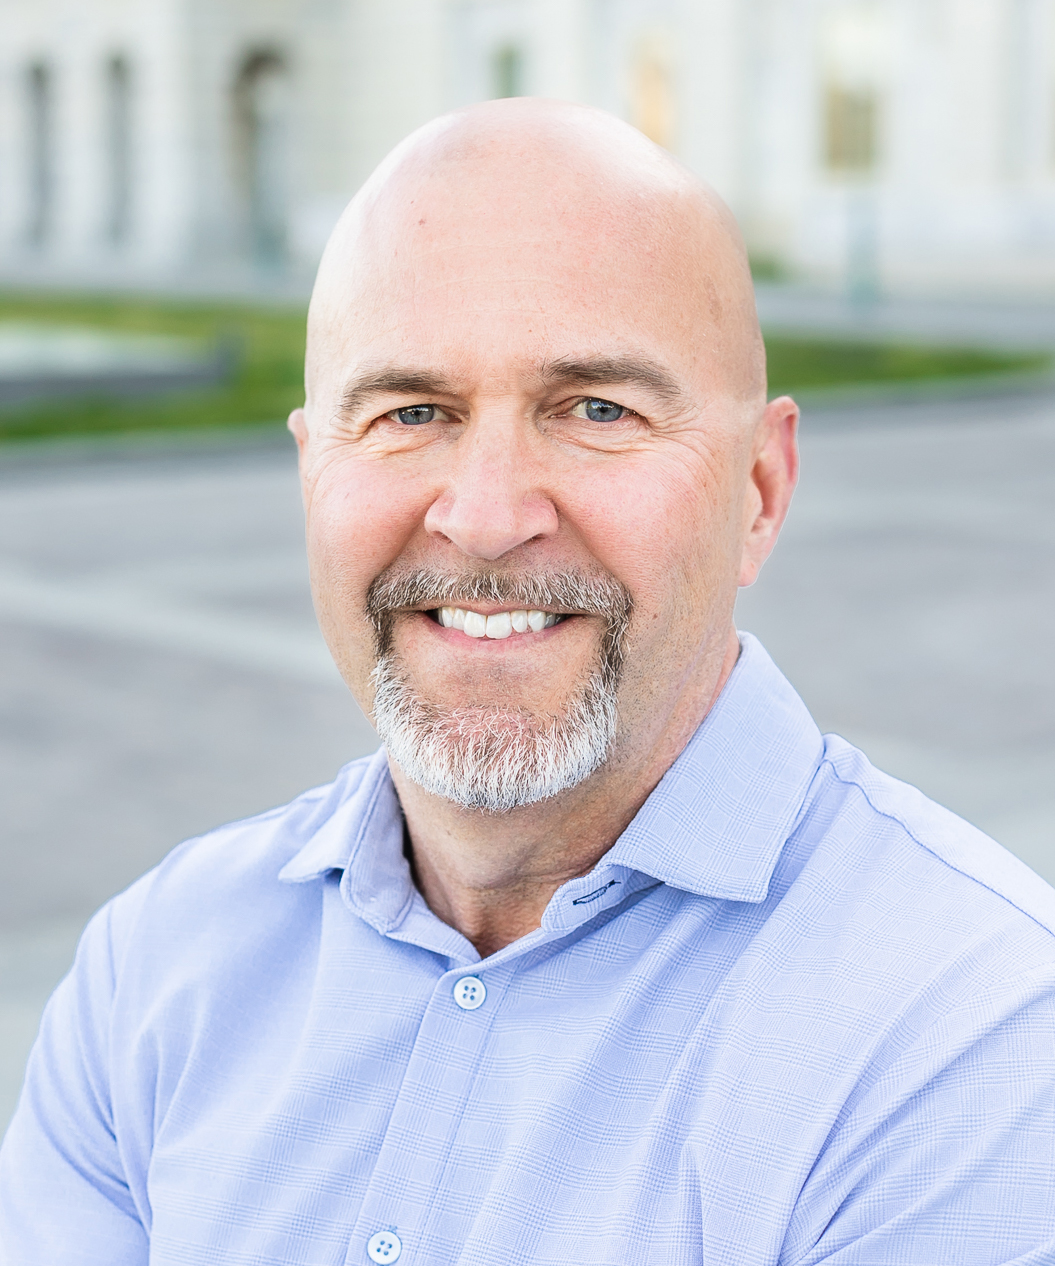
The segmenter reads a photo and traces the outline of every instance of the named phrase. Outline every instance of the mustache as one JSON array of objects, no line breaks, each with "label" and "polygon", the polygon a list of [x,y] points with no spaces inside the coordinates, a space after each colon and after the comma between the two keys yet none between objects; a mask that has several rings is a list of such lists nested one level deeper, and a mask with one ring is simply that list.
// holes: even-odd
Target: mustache
[{"label": "mustache", "polygon": [[510,609],[552,609],[564,614],[583,614],[615,619],[628,617],[633,604],[630,594],[622,584],[610,575],[567,570],[516,575],[493,571],[476,572],[466,575],[454,575],[424,568],[400,574],[389,569],[375,578],[368,591],[366,602],[367,611],[375,625],[387,614],[395,611],[479,603],[505,606]]},{"label": "mustache", "polygon": [[401,611],[439,608],[445,606],[471,606],[474,602],[501,606],[510,609],[541,609],[569,615],[598,616],[606,622],[602,643],[603,675],[614,685],[623,662],[623,646],[633,609],[633,598],[624,585],[608,573],[574,569],[552,569],[519,574],[491,570],[457,574],[421,567],[405,572],[394,565],[379,574],[370,585],[366,599],[366,610],[375,630],[378,660],[389,654],[394,616]]}]

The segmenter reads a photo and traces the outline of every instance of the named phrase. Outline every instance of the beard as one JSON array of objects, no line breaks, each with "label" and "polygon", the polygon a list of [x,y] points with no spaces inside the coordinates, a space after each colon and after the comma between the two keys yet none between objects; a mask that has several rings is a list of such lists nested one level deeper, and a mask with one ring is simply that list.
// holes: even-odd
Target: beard
[{"label": "beard", "polygon": [[[632,605],[628,591],[610,575],[566,571],[519,577],[484,571],[463,578],[423,569],[400,575],[389,569],[374,580],[367,597],[367,611],[375,628],[374,722],[383,744],[405,774],[425,790],[465,808],[499,813],[530,805],[567,791],[594,773],[608,758],[617,729],[617,693]],[[395,618],[401,610],[471,605],[475,602],[513,609],[548,609],[603,618],[604,628],[595,662],[584,674],[557,715],[538,714],[527,708],[480,703],[447,708],[425,697],[414,687],[392,644]]]}]

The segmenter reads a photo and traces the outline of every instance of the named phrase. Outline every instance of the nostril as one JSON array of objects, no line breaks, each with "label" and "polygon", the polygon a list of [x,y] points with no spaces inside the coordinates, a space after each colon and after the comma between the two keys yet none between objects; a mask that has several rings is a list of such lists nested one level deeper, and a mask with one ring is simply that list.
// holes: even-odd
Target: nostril
[{"label": "nostril", "polygon": [[431,505],[425,516],[423,527],[431,536],[445,539],[467,556],[494,561],[520,546],[544,540],[555,535],[559,528],[556,510],[548,499],[536,494],[498,498],[493,495],[456,495],[447,491]]}]

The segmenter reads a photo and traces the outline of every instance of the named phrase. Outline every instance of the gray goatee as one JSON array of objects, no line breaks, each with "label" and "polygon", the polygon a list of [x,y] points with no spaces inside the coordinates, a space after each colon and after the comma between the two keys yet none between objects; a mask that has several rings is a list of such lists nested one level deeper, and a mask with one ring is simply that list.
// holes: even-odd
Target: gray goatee
[{"label": "gray goatee", "polygon": [[[375,628],[377,663],[373,676],[375,688],[374,719],[380,737],[401,769],[424,789],[468,809],[504,812],[555,796],[583,781],[606,760],[617,730],[616,691],[623,663],[623,648],[632,608],[629,592],[611,576],[567,571],[518,577],[495,572],[475,573],[467,577],[420,569],[399,576],[391,569],[374,580],[367,597],[367,610]],[[406,671],[391,647],[394,618],[400,610],[472,605],[476,603],[499,605],[507,609],[548,609],[602,617],[604,626],[597,662],[558,715],[538,715],[526,709],[490,705],[443,708],[423,697],[410,684]]]}]

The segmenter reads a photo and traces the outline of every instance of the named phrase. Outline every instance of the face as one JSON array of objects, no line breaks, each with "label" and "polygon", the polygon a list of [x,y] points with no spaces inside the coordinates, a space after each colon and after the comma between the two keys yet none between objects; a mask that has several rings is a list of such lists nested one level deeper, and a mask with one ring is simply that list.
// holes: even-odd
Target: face
[{"label": "face", "polygon": [[[320,622],[337,664],[364,709],[374,713],[392,756],[415,781],[471,807],[508,808],[558,792],[653,745],[700,693],[728,641],[734,595],[748,559],[760,498],[752,475],[759,461],[761,404],[737,398],[717,346],[715,287],[685,285],[686,261],[676,233],[661,233],[601,201],[568,216],[560,203],[524,209],[521,201],[478,197],[462,182],[419,186],[396,203],[374,208],[346,268],[338,268],[313,316],[313,364],[307,416],[291,420],[300,448],[313,585]],[[536,790],[517,799],[507,785],[451,790],[450,771],[493,769],[516,764]],[[688,268],[707,271],[707,242]],[[447,753],[447,780],[427,780]]]}]

